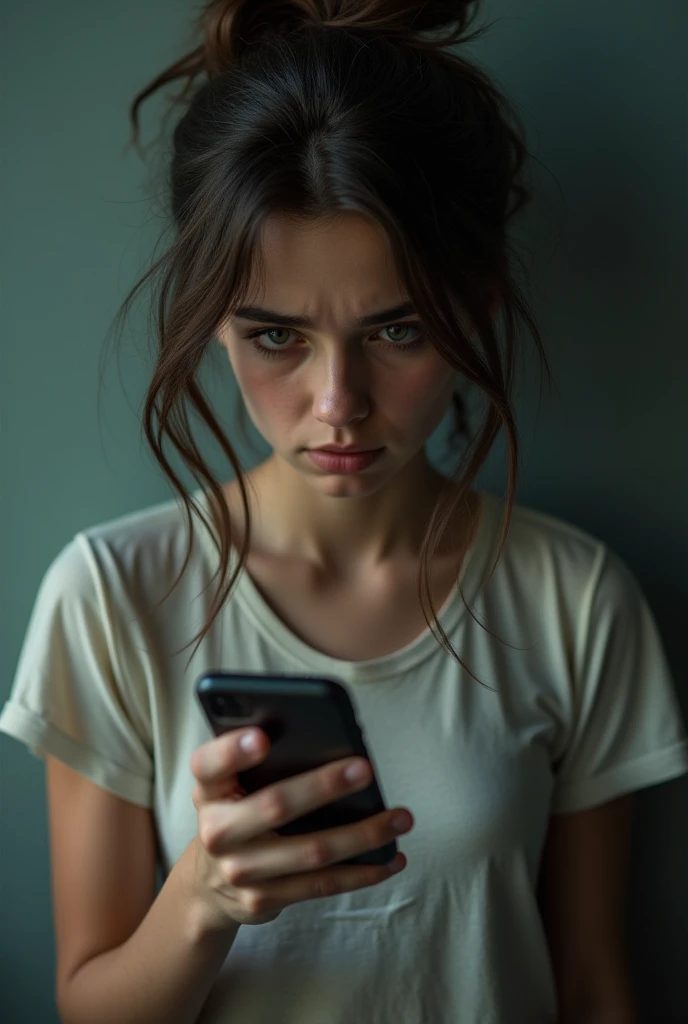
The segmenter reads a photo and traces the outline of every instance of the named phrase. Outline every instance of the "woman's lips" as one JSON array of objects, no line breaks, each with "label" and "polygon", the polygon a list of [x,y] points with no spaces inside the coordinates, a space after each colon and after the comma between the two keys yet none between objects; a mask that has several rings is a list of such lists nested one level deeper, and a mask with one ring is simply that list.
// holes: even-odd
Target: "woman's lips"
[{"label": "woman's lips", "polygon": [[343,474],[359,472],[372,465],[385,449],[381,448],[369,451],[344,453],[318,449],[311,449],[307,451],[307,456],[319,468],[329,473]]}]

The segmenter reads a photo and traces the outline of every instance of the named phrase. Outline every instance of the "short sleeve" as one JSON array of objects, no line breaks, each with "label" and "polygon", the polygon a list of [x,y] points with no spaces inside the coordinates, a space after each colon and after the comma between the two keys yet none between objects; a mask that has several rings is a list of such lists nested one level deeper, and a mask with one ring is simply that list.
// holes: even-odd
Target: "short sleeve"
[{"label": "short sleeve", "polygon": [[0,730],[26,744],[35,757],[53,756],[109,791],[140,806],[152,806],[153,759],[144,699],[133,691],[137,680],[121,666],[118,648],[118,617],[86,535],[77,534],[52,561],[41,582],[24,638],[10,695],[0,714]]},{"label": "short sleeve", "polygon": [[578,620],[574,659],[575,665],[570,722],[564,747],[555,769],[555,782],[551,812],[564,813],[587,809],[636,790],[678,777],[688,771],[688,749],[684,725],[666,658],[653,616],[635,579],[621,560],[601,545]]}]

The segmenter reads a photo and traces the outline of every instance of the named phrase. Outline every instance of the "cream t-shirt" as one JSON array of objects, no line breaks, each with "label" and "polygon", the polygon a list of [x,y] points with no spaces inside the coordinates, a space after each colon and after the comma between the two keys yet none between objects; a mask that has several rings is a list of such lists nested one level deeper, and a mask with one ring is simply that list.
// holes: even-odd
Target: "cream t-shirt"
[{"label": "cream t-shirt", "polygon": [[186,549],[186,521],[177,498],[81,531],[56,555],[41,583],[0,727],[40,757],[48,752],[111,792],[153,812],[167,874],[198,830],[189,757],[212,736],[194,694],[195,681],[208,670],[321,674],[341,682],[351,694],[387,804],[408,806],[416,827],[398,841],[409,862],[405,871],[375,887],[287,907],[273,923],[241,927],[199,1019],[204,1024],[549,1024],[557,1021],[556,992],[535,890],[549,815],[580,811],[688,772],[688,746],[657,629],[639,586],[622,562],[600,542],[571,525],[517,505],[503,556],[487,588],[483,583],[494,561],[505,505],[484,492],[482,523],[462,571],[460,584],[478,622],[467,612],[456,588],[442,607],[439,620],[456,649],[491,691],[468,676],[429,631],[391,655],[355,663],[326,656],[302,641],[277,617],[245,571],[187,670],[191,648],[173,656],[202,626],[216,588],[217,549],[199,519],[189,565],[173,593],[152,616],[148,614],[179,573]]}]

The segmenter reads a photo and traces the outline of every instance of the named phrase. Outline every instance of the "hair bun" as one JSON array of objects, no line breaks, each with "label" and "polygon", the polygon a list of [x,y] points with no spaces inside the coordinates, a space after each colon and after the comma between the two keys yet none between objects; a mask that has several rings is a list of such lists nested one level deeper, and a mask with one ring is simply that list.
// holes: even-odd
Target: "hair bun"
[{"label": "hair bun", "polygon": [[268,33],[278,33],[300,25],[312,23],[334,27],[366,29],[423,43],[420,33],[449,29],[449,34],[434,40],[434,46],[446,46],[458,43],[475,16],[480,0],[365,0],[207,0],[198,19],[205,37],[206,68],[211,75],[219,73]]}]

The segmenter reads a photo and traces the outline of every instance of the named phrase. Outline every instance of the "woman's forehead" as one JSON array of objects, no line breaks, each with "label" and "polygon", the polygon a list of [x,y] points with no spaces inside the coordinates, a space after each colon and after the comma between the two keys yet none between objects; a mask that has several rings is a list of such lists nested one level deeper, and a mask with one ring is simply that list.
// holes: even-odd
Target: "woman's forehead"
[{"label": "woman's forehead", "polygon": [[379,227],[358,214],[348,214],[336,221],[305,222],[283,217],[265,223],[254,273],[241,303],[243,307],[259,307],[310,320],[314,323],[332,316],[353,326],[356,320],[409,301],[394,264],[386,238]]}]

